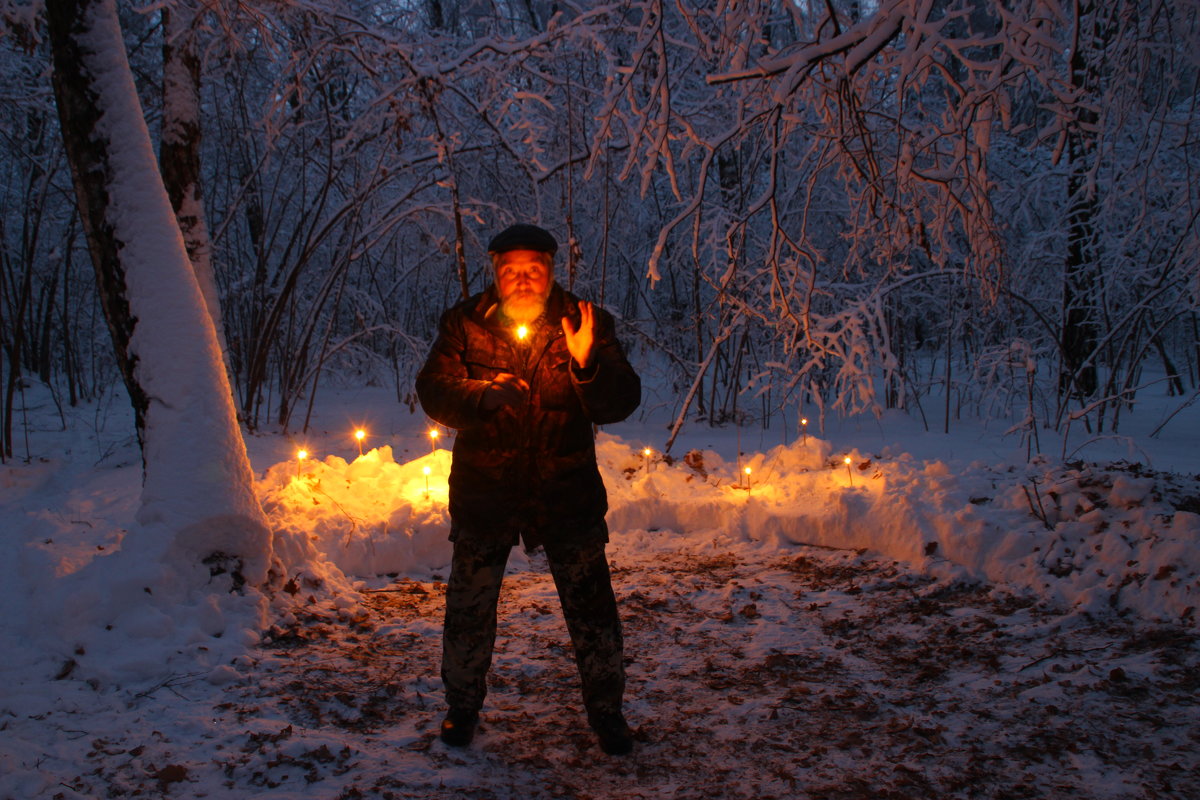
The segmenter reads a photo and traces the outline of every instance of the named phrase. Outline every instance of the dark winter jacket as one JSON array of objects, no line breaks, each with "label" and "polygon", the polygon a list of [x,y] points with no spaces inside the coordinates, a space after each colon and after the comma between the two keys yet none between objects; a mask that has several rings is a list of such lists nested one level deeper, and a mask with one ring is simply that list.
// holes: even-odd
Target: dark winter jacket
[{"label": "dark winter jacket", "polygon": [[[503,321],[494,287],[447,310],[441,318],[437,339],[417,379],[417,392],[424,411],[437,422],[457,430],[449,484],[449,506],[455,537],[505,538],[514,545],[522,537],[529,549],[553,537],[605,536],[601,521],[607,509],[607,495],[597,468],[592,425],[617,422],[627,417],[640,403],[640,382],[616,338],[612,316],[597,306],[591,364],[582,371],[569,354],[560,321],[565,314],[576,328],[579,323],[578,298],[553,284],[543,317],[533,325],[526,341],[518,341],[514,329]],[[524,379],[531,388],[524,408],[502,407],[492,412],[481,412],[480,400],[490,381],[504,371]]]}]

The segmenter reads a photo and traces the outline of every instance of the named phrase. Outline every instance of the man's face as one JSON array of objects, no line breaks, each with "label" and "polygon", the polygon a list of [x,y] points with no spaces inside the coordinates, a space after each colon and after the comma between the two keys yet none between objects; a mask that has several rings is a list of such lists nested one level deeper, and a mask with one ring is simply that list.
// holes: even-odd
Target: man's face
[{"label": "man's face", "polygon": [[496,286],[503,312],[515,322],[530,322],[542,313],[552,284],[552,271],[547,254],[530,250],[513,250],[498,255],[495,260]]}]

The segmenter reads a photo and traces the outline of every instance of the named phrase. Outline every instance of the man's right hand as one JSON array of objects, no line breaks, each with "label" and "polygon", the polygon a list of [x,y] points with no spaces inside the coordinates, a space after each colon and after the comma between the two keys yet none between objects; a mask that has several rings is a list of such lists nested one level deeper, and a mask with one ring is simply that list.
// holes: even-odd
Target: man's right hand
[{"label": "man's right hand", "polygon": [[510,373],[500,373],[484,390],[480,403],[481,410],[489,412],[496,410],[503,406],[518,406],[524,403],[529,391],[529,386],[526,381]]}]

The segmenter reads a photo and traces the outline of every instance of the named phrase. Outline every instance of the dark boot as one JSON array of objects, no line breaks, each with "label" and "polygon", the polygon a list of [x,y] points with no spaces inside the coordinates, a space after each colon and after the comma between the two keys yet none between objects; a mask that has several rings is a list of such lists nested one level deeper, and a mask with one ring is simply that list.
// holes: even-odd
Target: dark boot
[{"label": "dark boot", "polygon": [[633,742],[632,733],[623,715],[619,711],[598,714],[589,716],[589,722],[597,737],[599,745],[603,752],[609,755],[624,755],[630,753],[633,748]]},{"label": "dark boot", "polygon": [[440,735],[441,740],[446,744],[453,747],[464,747],[470,744],[474,735],[479,719],[478,712],[457,708],[451,708],[441,724]]}]

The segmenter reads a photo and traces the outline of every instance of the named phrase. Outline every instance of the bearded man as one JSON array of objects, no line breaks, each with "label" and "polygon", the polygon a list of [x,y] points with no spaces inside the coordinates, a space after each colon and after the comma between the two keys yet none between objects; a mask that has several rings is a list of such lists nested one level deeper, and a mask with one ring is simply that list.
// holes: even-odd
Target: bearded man
[{"label": "bearded man", "polygon": [[632,736],[622,712],[624,687],[623,638],[605,552],[607,496],[596,462],[593,425],[617,422],[631,414],[640,402],[640,381],[624,355],[610,314],[563,290],[552,276],[557,242],[549,232],[535,225],[517,224],[496,235],[489,244],[495,280],[488,289],[447,310],[441,318],[437,338],[417,380],[417,394],[428,416],[457,431],[448,486],[453,554],[444,621],[442,675],[449,710],[441,726],[440,738],[450,746],[467,746],[474,736],[484,699],[496,632],[497,603],[510,548],[522,541],[527,550],[545,549],[573,646],[589,722],[606,754],[625,754],[633,748]]}]

